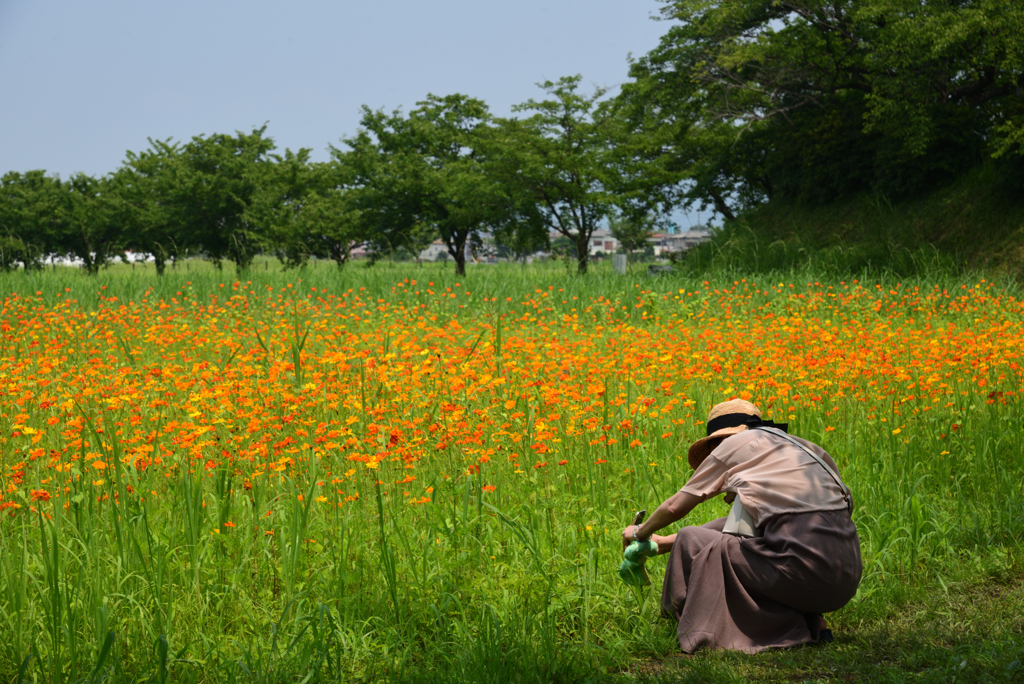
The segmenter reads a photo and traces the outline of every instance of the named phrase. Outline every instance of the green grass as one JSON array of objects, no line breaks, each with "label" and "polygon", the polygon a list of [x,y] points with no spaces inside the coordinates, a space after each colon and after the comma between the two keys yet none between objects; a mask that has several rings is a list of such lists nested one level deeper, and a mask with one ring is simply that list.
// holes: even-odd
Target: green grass
[{"label": "green grass", "polygon": [[822,205],[807,205],[775,200],[750,211],[739,220],[728,225],[714,242],[687,255],[686,264],[691,271],[730,269],[748,274],[808,267],[822,277],[844,278],[856,274],[866,278],[888,273],[903,277],[935,278],[938,274],[956,275],[972,269],[986,269],[990,275],[1002,274],[1021,281],[1024,276],[1024,204],[1014,190],[1007,190],[994,167],[982,166],[952,183],[920,196],[893,201],[878,195],[865,195]]},{"label": "green grass", "polygon": [[[874,417],[880,404],[842,397],[832,418],[822,408],[799,409],[795,431],[819,441],[839,460],[854,491],[866,570],[859,596],[830,619],[836,644],[750,656],[719,651],[680,657],[672,625],[657,618],[661,559],[650,562],[655,586],[636,593],[620,584],[614,572],[620,556],[616,534],[639,506],[651,509],[689,476],[681,455],[687,441],[649,440],[642,455],[621,445],[599,453],[583,439],[563,445],[570,464],[563,470],[487,471],[493,495],[468,473],[451,448],[417,465],[418,483],[434,486],[430,506],[402,506],[389,469],[386,487],[373,488],[369,470],[357,473],[361,497],[340,508],[317,509],[314,495],[329,463],[305,462],[286,472],[288,479],[243,490],[240,475],[223,468],[197,477],[182,460],[173,468],[109,472],[98,490],[83,479],[49,521],[23,511],[0,520],[0,681],[272,682],[335,681],[567,682],[828,681],[1013,681],[1024,676],[1024,568],[1019,544],[1024,536],[1024,441],[1017,401],[988,404],[966,377],[950,380],[951,406],[914,424],[900,439]],[[274,320],[276,296],[301,301],[306,292],[360,293],[367,302],[410,299],[394,288],[404,279],[473,291],[475,296],[429,302],[429,313],[460,320],[469,357],[484,356],[498,337],[474,345],[475,327],[535,296],[540,303],[525,310],[557,335],[567,335],[564,317],[601,297],[634,307],[629,322],[654,329],[670,320],[698,329],[734,326],[769,309],[823,324],[829,310],[807,311],[800,296],[821,290],[822,275],[806,270],[757,275],[772,291],[759,301],[736,298],[736,310],[724,314],[714,289],[744,288],[738,272],[615,276],[604,263],[582,279],[559,264],[478,266],[456,279],[450,265],[381,264],[338,271],[331,263],[284,273],[267,260],[242,276],[197,261],[183,263],[161,280],[139,267],[119,265],[91,278],[73,269],[0,275],[1,292],[99,313],[74,343],[128,373],[175,360],[283,372],[261,401],[279,411],[278,397],[325,371],[316,361],[331,344],[298,324],[275,330],[258,344],[247,330],[236,335],[249,346],[233,361],[196,336],[165,346],[113,334],[118,307],[162,299],[190,320],[209,315],[201,309],[239,280],[257,291],[247,301],[258,320]],[[975,288],[976,273],[905,278],[890,274],[863,284],[888,306],[875,313],[870,298],[843,314],[882,326],[928,316],[937,328],[971,329],[980,311],[947,303],[911,303],[884,291]],[[13,297],[6,305],[2,377],[32,357]],[[95,399],[80,398],[93,438],[116,457],[119,441],[100,438],[128,419]],[[626,401],[609,409],[609,424],[632,416],[630,406],[652,389],[627,374],[602,379]],[[383,317],[350,327],[363,338],[355,347],[380,360],[392,350]],[[1011,328],[1021,324],[1020,289],[1009,279],[991,288],[1008,306],[992,314]],[[54,413],[23,394],[6,396],[0,427],[9,438],[14,401],[37,422]],[[713,380],[696,380],[685,390],[701,416],[724,390]],[[385,397],[368,368],[354,363],[345,378]],[[688,523],[724,515],[724,502],[703,505]],[[15,453],[6,441],[0,462],[5,487]],[[594,477],[594,456],[605,456],[618,470]],[[652,436],[673,428],[664,417],[643,423]],[[161,420],[183,419],[184,394]],[[626,315],[620,309],[595,320],[609,328]],[[48,476],[41,459],[26,471],[38,481]],[[345,418],[321,405],[315,419]],[[229,533],[210,534],[227,519],[238,525]],[[698,293],[690,300],[673,300],[679,289]],[[64,373],[84,365],[69,354]],[[961,426],[956,436],[942,427],[955,419]],[[1007,374],[1006,358],[986,361]],[[132,492],[158,491],[161,495],[139,500]]]}]

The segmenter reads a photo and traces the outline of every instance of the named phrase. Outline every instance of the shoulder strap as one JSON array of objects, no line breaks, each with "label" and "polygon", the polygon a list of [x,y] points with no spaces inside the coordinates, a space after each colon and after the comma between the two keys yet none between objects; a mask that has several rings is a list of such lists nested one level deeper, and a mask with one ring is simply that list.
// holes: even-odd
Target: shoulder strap
[{"label": "shoulder strap", "polygon": [[848,487],[842,482],[837,473],[816,454],[791,436],[784,432],[775,428],[764,426],[759,426],[751,429],[764,430],[784,439],[797,447],[807,454],[819,464],[823,467],[841,489],[849,511],[852,513],[853,509],[853,501],[852,494]]}]

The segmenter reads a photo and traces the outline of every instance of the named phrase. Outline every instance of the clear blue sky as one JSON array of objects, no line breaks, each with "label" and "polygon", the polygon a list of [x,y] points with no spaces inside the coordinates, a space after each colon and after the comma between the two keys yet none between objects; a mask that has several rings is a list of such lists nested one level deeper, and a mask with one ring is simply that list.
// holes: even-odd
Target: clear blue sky
[{"label": "clear blue sky", "polygon": [[627,78],[627,54],[641,55],[654,47],[668,25],[650,19],[661,6],[656,0],[520,0],[516,2],[378,0],[364,1],[163,0],[0,0],[0,159],[0,172],[44,169],[65,178],[77,171],[100,176],[117,168],[127,151],[145,149],[148,137],[186,139],[193,135],[247,130],[266,123],[279,148],[312,147],[315,159],[327,158],[327,146],[356,131],[361,106],[409,109],[425,95],[459,92],[485,99],[495,114],[508,115],[511,105],[541,94],[536,82],[579,73],[586,84],[616,87]]}]

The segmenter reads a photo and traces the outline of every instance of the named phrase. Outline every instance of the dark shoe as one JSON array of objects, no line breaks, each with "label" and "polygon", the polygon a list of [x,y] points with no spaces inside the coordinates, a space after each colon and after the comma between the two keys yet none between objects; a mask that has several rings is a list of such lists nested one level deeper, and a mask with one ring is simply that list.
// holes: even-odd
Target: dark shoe
[{"label": "dark shoe", "polygon": [[818,643],[833,643],[834,640],[833,635],[830,629],[823,629],[820,631]]}]

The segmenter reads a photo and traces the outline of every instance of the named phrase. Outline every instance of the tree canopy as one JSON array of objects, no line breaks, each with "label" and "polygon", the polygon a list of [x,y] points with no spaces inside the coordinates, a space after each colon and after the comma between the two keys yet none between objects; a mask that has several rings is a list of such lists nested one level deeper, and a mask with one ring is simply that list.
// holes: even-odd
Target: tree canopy
[{"label": "tree canopy", "polygon": [[857,191],[873,190],[896,196],[945,182],[987,157],[1020,154],[1024,104],[1021,97],[1021,73],[1024,68],[1024,5],[1013,0],[673,0],[664,4],[663,18],[672,23],[656,49],[632,63],[633,80],[622,89],[636,130],[656,130],[668,141],[662,162],[675,173],[674,199],[685,205],[712,206],[728,219],[745,207],[779,197],[826,202]]},{"label": "tree canopy", "polygon": [[501,122],[495,145],[497,159],[496,174],[513,193],[530,198],[531,209],[549,231],[557,232],[574,243],[579,274],[587,272],[590,237],[619,203],[617,191],[626,183],[616,145],[626,137],[622,122],[614,108],[601,101],[607,90],[599,88],[588,96],[579,92],[580,76],[573,76],[540,85],[548,96],[545,100],[530,100],[514,109],[519,112],[533,112],[525,119],[507,119]]},{"label": "tree canopy", "polygon": [[349,170],[349,187],[369,239],[379,251],[390,251],[401,245],[419,244],[421,235],[438,236],[455,263],[457,273],[465,274],[466,249],[480,246],[482,232],[496,230],[511,220],[514,204],[496,177],[487,172],[491,117],[486,105],[480,100],[457,94],[443,97],[430,95],[405,117],[398,111],[391,114],[364,109],[360,133],[346,141],[349,151],[334,150],[335,162]]}]

